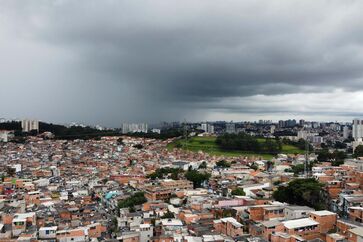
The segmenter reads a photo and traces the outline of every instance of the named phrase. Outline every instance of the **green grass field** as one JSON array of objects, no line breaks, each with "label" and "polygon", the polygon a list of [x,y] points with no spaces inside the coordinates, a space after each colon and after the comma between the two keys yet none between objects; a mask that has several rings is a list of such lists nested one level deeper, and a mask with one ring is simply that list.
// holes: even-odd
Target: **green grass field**
[{"label": "green grass field", "polygon": [[[273,158],[273,154],[258,154],[251,152],[242,151],[236,150],[224,150],[220,149],[216,143],[215,144],[216,137],[194,137],[187,140],[186,146],[184,140],[177,140],[173,142],[168,144],[167,147],[170,150],[174,148],[179,147],[187,150],[196,152],[201,151],[208,153],[212,155],[225,156],[235,157],[237,156],[260,157],[264,159],[269,159]],[[305,152],[292,145],[283,145],[281,153],[290,154],[301,153]],[[264,139],[258,139],[259,142],[264,142]]]}]

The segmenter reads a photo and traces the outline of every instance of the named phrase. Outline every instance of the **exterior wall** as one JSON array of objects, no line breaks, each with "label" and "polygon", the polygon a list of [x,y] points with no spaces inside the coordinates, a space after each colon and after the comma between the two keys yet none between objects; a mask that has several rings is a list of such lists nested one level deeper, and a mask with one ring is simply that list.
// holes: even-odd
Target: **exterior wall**
[{"label": "exterior wall", "polygon": [[278,235],[272,235],[271,238],[271,242],[293,242],[291,238],[291,237],[286,238]]},{"label": "exterior wall", "polygon": [[10,225],[8,224],[12,224],[13,216],[14,215],[8,214],[3,214],[2,217],[2,222],[4,225],[6,224]]},{"label": "exterior wall", "polygon": [[262,221],[264,218],[264,212],[263,207],[251,207],[248,209],[249,213],[249,218],[254,221]]},{"label": "exterior wall", "polygon": [[349,232],[348,239],[349,242],[358,242],[358,236],[355,234]]},{"label": "exterior wall", "polygon": [[310,214],[310,218],[315,220],[316,221],[320,224],[319,226],[321,234],[322,233],[326,233],[331,230],[335,228],[336,223],[337,219],[337,215],[336,214],[332,215],[320,216],[314,214]]},{"label": "exterior wall", "polygon": [[308,217],[308,213],[311,211],[303,210],[294,210],[286,208],[285,209],[284,214],[286,219],[288,220],[295,219],[304,218]]},{"label": "exterior wall", "polygon": [[151,241],[151,239],[153,235],[153,228],[152,226],[149,228],[140,228],[140,242],[144,242]]},{"label": "exterior wall", "polygon": [[[154,239],[153,237],[153,242],[174,242],[174,239],[171,237],[155,237]],[[130,242],[138,242],[136,241],[127,241]],[[126,242],[125,239],[124,241]]]},{"label": "exterior wall", "polygon": [[268,220],[276,218],[281,218],[285,216],[284,213],[284,209],[282,208],[278,208],[280,209],[272,210],[265,210],[264,208],[264,216],[263,220]]},{"label": "exterior wall", "polygon": [[363,220],[363,210],[359,209],[349,209],[349,219],[353,221],[360,222],[360,224]]},{"label": "exterior wall", "polygon": [[300,236],[305,239],[308,240],[319,238],[320,238],[320,235],[319,226],[316,226],[316,228],[312,230],[298,231],[293,230],[295,229],[289,229],[284,231],[290,235],[296,235]]},{"label": "exterior wall", "polygon": [[97,238],[101,237],[101,235],[102,233],[107,231],[107,230],[106,226],[100,225],[102,224],[99,224],[95,225],[89,225],[89,229],[88,232],[90,238]]},{"label": "exterior wall", "polygon": [[25,221],[23,222],[16,222],[12,224],[12,232],[13,236],[18,236],[23,232],[26,230],[26,223]]},{"label": "exterior wall", "polygon": [[269,228],[265,227],[263,229],[263,238],[268,241],[270,241],[272,237],[272,234],[278,232],[282,232],[284,231],[284,227],[283,224],[281,224],[277,225],[277,226],[273,228]]},{"label": "exterior wall", "polygon": [[344,236],[348,236],[348,230],[354,227],[351,226],[351,225],[345,222],[338,220],[336,224],[337,230],[338,233]]},{"label": "exterior wall", "polygon": [[80,236],[76,237],[65,237],[57,238],[58,242],[82,242],[87,241],[85,237],[83,236]]},{"label": "exterior wall", "polygon": [[56,237],[56,230],[47,230],[49,231],[48,235],[45,230],[40,230],[39,233],[39,238],[42,239],[55,239]]},{"label": "exterior wall", "polygon": [[232,223],[228,222],[220,222],[218,223],[214,223],[214,227],[216,231],[216,232],[227,235],[228,236],[234,237],[239,236],[243,234],[243,229],[241,228],[236,228]]}]

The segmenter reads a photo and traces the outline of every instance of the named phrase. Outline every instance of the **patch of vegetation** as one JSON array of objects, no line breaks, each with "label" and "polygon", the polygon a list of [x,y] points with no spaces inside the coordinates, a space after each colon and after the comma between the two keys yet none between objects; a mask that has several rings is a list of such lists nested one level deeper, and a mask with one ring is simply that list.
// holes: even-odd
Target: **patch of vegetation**
[{"label": "patch of vegetation", "polygon": [[[306,148],[306,141],[303,139],[299,139],[298,141],[294,141],[287,139],[283,139],[282,142],[285,146],[285,150],[287,148],[286,146],[288,145],[292,147],[294,147],[294,149],[299,149],[297,150],[304,151]],[[313,151],[313,147],[310,143],[309,145],[309,150],[312,151]],[[300,153],[299,151],[298,153]]]},{"label": "patch of vegetation", "polygon": [[232,165],[228,162],[224,160],[219,160],[221,161],[216,162],[216,166],[222,168],[227,168],[231,166]]},{"label": "patch of vegetation", "polygon": [[159,218],[163,219],[171,219],[175,218],[174,214],[168,210],[164,215]]},{"label": "patch of vegetation", "polygon": [[[318,156],[317,158],[319,162],[332,162],[330,163],[334,166],[338,166],[344,163],[344,159],[348,156],[347,155],[344,151],[339,151],[335,150],[334,152],[329,152],[329,150],[328,149],[324,149],[318,152]],[[363,152],[363,149],[362,150]]]},{"label": "patch of vegetation", "polygon": [[204,160],[199,166],[198,169],[206,169],[207,168],[207,164]]},{"label": "patch of vegetation", "polygon": [[188,139],[187,141],[179,139],[175,140],[175,141],[168,144],[167,147],[170,150],[174,148],[179,148],[194,152],[202,151],[207,153],[211,155],[221,156],[234,157],[244,156],[253,157],[260,157],[264,159],[272,159],[274,155],[268,154],[257,154],[253,152],[250,152],[238,150],[224,150],[219,147],[216,143],[216,137],[202,137],[196,136],[198,137],[193,137]]},{"label": "patch of vegetation", "polygon": [[84,127],[80,126],[72,126],[68,127],[61,125],[49,123],[39,122],[39,133],[48,132],[50,132],[54,134],[56,139],[64,139],[68,140],[81,139],[93,139],[98,138],[104,136],[118,136],[122,135],[118,132],[113,130],[100,130],[88,126]]},{"label": "patch of vegetation", "polygon": [[245,193],[243,189],[241,188],[236,188],[232,190],[231,195],[238,196],[245,196]]},{"label": "patch of vegetation", "polygon": [[359,157],[363,157],[363,145],[358,145],[354,151],[353,157],[354,156],[355,158]]},{"label": "patch of vegetation", "polygon": [[0,123],[0,130],[9,130],[20,131],[22,130],[21,123],[22,122],[15,121],[12,121],[8,122]]},{"label": "patch of vegetation", "polygon": [[147,202],[147,200],[144,195],[144,192],[137,192],[130,197],[126,199],[122,200],[118,202],[118,207],[121,208],[132,208],[136,205],[140,205],[146,202]]},{"label": "patch of vegetation", "polygon": [[313,207],[314,209],[319,210],[325,209],[326,206],[325,201],[322,195],[322,190],[323,184],[319,183],[319,182],[312,178],[308,178],[306,179],[297,179],[289,182],[287,186],[279,186],[277,190],[273,194],[274,199],[280,202],[284,202],[297,205]]},{"label": "patch of vegetation", "polygon": [[166,167],[164,168],[160,168],[158,169],[154,172],[153,173],[148,175],[147,178],[149,178],[153,180],[157,179],[157,178],[161,179],[170,174],[171,175],[167,178],[170,178],[174,180],[178,180],[179,178],[179,174],[182,174],[183,172],[183,170],[179,168],[172,168]]},{"label": "patch of vegetation", "polygon": [[193,182],[193,186],[194,188],[198,188],[201,187],[202,183],[205,181],[209,180],[211,174],[205,172],[203,173],[199,172],[195,170],[188,170],[184,175],[186,179],[192,182]]},{"label": "patch of vegetation", "polygon": [[282,151],[282,143],[278,140],[266,139],[262,141],[252,136],[242,133],[237,134],[225,134],[220,136],[215,140],[218,146],[225,150],[236,150],[249,151],[257,153],[261,153],[276,154]]}]

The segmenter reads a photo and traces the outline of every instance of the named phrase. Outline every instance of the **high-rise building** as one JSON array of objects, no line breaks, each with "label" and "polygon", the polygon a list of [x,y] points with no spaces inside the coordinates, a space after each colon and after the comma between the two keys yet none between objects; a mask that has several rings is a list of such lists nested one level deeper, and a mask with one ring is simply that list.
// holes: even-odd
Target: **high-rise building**
[{"label": "high-rise building", "polygon": [[273,134],[275,133],[276,127],[275,125],[271,125],[270,128],[270,133]]},{"label": "high-rise building", "polygon": [[202,123],[201,125],[201,129],[205,132],[211,134],[215,133],[214,132],[214,125],[206,123]]},{"label": "high-rise building", "polygon": [[208,124],[206,123],[202,123],[201,125],[201,129],[205,132],[207,132],[207,130]]},{"label": "high-rise building", "polygon": [[21,122],[22,127],[22,131],[25,132],[29,132],[33,130],[37,130],[35,131],[39,132],[39,121],[37,120],[22,120],[22,124]]},{"label": "high-rise building", "polygon": [[210,124],[208,124],[207,127],[207,133],[212,134],[214,134],[214,125]]},{"label": "high-rise building", "polygon": [[231,134],[237,133],[236,132],[236,130],[235,123],[231,123],[233,122],[229,123],[226,123],[226,133]]},{"label": "high-rise building", "polygon": [[344,126],[343,129],[343,138],[345,139],[349,138],[349,127],[348,126]]},{"label": "high-rise building", "polygon": [[148,131],[148,124],[144,123],[123,123],[122,126],[122,132],[123,134],[132,133],[147,133]]},{"label": "high-rise building", "polygon": [[298,130],[297,137],[299,140],[302,139],[306,140],[308,136],[308,132],[304,130],[300,130],[299,132]]},{"label": "high-rise building", "polygon": [[352,136],[355,140],[359,140],[358,139],[363,137],[363,120],[354,119],[353,121],[353,125]]},{"label": "high-rise building", "polygon": [[281,120],[279,120],[278,124],[279,128],[284,128],[285,126],[285,121]]}]

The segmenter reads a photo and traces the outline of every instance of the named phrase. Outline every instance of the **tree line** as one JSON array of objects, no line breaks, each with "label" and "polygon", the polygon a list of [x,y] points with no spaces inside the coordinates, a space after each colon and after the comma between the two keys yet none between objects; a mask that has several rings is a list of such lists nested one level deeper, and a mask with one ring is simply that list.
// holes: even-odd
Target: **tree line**
[{"label": "tree line", "polygon": [[248,151],[258,153],[267,153],[276,154],[282,151],[282,144],[279,139],[273,140],[275,139],[268,139],[268,138],[263,141],[259,141],[256,137],[251,136],[244,133],[240,133],[238,134],[225,134],[218,136],[216,140],[216,144],[222,149],[227,150],[235,150]]}]

